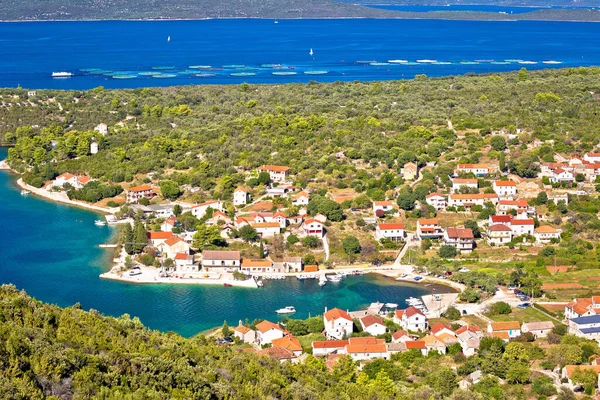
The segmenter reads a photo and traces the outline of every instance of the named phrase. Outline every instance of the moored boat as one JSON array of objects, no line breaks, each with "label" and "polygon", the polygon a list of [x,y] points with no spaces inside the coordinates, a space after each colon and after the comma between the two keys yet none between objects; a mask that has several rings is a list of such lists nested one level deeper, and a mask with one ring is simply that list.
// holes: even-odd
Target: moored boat
[{"label": "moored boat", "polygon": [[286,306],[286,307],[279,309],[275,311],[278,314],[286,314],[295,313],[296,311],[294,306]]},{"label": "moored boat", "polygon": [[73,73],[69,72],[52,72],[52,77],[57,78],[61,78],[72,77],[73,75]]}]

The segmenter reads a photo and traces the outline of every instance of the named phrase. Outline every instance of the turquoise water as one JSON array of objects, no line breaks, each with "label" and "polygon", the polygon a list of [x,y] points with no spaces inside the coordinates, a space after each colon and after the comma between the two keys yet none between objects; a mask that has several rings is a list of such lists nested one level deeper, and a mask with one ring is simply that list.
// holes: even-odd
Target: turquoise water
[{"label": "turquoise water", "polygon": [[[103,21],[0,23],[0,87],[71,89],[88,89],[102,85],[108,88],[124,88],[202,84],[275,83],[321,81],[365,81],[413,78],[417,74],[435,76],[512,71],[523,68],[532,69],[600,65],[600,30],[597,23],[582,23],[539,21],[376,20],[370,19],[322,20],[278,20],[236,19],[231,20],[175,21]],[[214,69],[208,74],[177,74],[197,65],[211,65]],[[294,69],[295,75],[273,74],[275,64]],[[254,75],[237,76],[236,66],[252,67]],[[52,72],[74,72],[72,78],[51,78]],[[414,63],[418,59],[431,59],[445,62],[444,64]],[[538,64],[502,63],[507,59],[533,61]],[[400,59],[413,63],[383,65],[378,63]],[[115,74],[124,72],[137,77],[129,79],[113,78]],[[147,72],[165,70],[169,73],[152,78]],[[321,75],[310,75],[305,71],[328,71]],[[357,62],[362,60],[379,62],[373,65]],[[551,59],[562,64],[543,64]],[[465,64],[477,60],[488,60],[477,63]]]},{"label": "turquoise water", "polygon": [[[0,220],[4,223],[0,235],[0,283],[12,283],[40,300],[67,307],[79,301],[84,309],[93,308],[105,314],[116,316],[126,313],[139,317],[146,326],[164,331],[173,331],[188,336],[221,324],[225,320],[234,325],[240,319],[268,318],[276,321],[275,309],[293,304],[299,312],[295,316],[302,318],[322,312],[325,306],[355,309],[375,301],[400,303],[407,297],[425,295],[429,288],[408,284],[399,284],[392,279],[372,275],[349,277],[339,283],[329,283],[321,289],[316,280],[300,281],[293,279],[282,281],[266,281],[263,289],[228,288],[220,286],[169,285],[136,285],[98,279],[98,275],[108,268],[111,251],[99,249],[97,245],[109,241],[113,231],[111,227],[98,227],[93,224],[98,215],[88,211],[49,202],[32,196],[21,196],[14,182],[16,176],[0,171]],[[6,156],[6,150],[0,147],[0,160]],[[449,291],[445,288],[437,288],[438,292]]]}]

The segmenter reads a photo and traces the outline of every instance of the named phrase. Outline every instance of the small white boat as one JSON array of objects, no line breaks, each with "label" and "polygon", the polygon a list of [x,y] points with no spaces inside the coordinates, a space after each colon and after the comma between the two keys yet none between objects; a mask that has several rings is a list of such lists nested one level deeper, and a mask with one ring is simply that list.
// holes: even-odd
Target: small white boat
[{"label": "small white boat", "polygon": [[327,277],[327,279],[332,282],[340,282],[342,280],[342,276],[338,275],[334,275]]},{"label": "small white boat", "polygon": [[437,62],[437,60],[427,59],[419,59],[421,60],[416,60],[418,64],[419,63],[433,63]]},{"label": "small white boat", "polygon": [[326,279],[325,275],[321,275],[319,278],[319,283],[318,281],[319,286],[325,286],[327,283],[327,277]]},{"label": "small white boat", "polygon": [[263,280],[260,280],[256,282],[258,287],[263,287],[264,285],[262,281]]},{"label": "small white boat", "polygon": [[169,35],[167,41],[170,42],[171,41],[171,37]]},{"label": "small white boat", "polygon": [[27,190],[21,190],[20,194],[23,196],[29,195],[31,192]]},{"label": "small white boat", "polygon": [[279,314],[286,314],[295,313],[296,311],[294,306],[286,306],[286,307],[276,310],[276,313]]},{"label": "small white boat", "polygon": [[69,72],[52,72],[52,77],[55,78],[61,78],[72,77],[73,75],[73,73]]},{"label": "small white boat", "polygon": [[401,277],[398,277],[394,280],[399,281],[405,280]]},{"label": "small white boat", "polygon": [[95,225],[99,226],[103,226],[106,225],[106,221],[99,220],[95,220]]},{"label": "small white boat", "polygon": [[406,63],[409,61],[407,60],[388,60],[389,63]]},{"label": "small white boat", "polygon": [[562,64],[562,62],[560,61],[547,60],[542,62],[545,64],[552,64],[550,65],[557,64]]},{"label": "small white boat", "polygon": [[134,276],[141,275],[142,273],[142,272],[139,268],[135,268],[129,271],[129,276]]},{"label": "small white boat", "polygon": [[312,48],[311,47],[309,54],[311,56],[313,56],[314,53]]},{"label": "small white boat", "polygon": [[299,280],[303,280],[307,279],[305,275],[298,275],[297,278]]}]

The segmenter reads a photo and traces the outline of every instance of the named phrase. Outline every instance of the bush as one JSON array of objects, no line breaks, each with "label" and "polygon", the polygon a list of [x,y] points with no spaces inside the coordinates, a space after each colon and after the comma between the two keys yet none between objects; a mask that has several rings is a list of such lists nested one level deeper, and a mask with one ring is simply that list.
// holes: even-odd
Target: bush
[{"label": "bush", "polygon": [[454,246],[446,245],[442,245],[439,250],[439,257],[447,259],[448,258],[453,258],[457,255],[457,251],[455,247]]},{"label": "bush", "polygon": [[302,239],[302,243],[304,247],[309,248],[316,248],[319,246],[320,242],[320,241],[317,237],[313,236],[307,236]]},{"label": "bush", "polygon": [[503,315],[510,314],[512,310],[510,305],[508,303],[500,301],[501,302],[496,302],[492,304],[489,308],[489,311],[488,311],[490,315]]},{"label": "bush", "polygon": [[461,318],[461,314],[459,310],[456,307],[452,306],[448,308],[448,309],[444,315],[444,317],[451,321],[455,321],[460,319]]}]

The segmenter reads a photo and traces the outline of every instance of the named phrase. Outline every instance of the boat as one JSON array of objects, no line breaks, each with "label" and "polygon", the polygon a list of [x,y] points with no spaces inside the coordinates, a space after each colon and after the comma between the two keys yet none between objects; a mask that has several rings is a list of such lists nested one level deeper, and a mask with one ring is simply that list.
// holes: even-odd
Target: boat
[{"label": "boat", "polygon": [[278,24],[279,23],[276,19],[274,22],[274,24]]},{"label": "boat", "polygon": [[276,71],[271,73],[273,74],[271,75],[282,76],[290,76],[297,75],[297,72],[289,71]]},{"label": "boat", "polygon": [[535,61],[520,61],[519,64],[530,65],[534,65],[538,63]]},{"label": "boat", "polygon": [[31,192],[27,190],[21,190],[20,194],[23,196],[29,195]]},{"label": "boat", "polygon": [[327,283],[327,277],[326,279],[325,275],[321,275],[319,278],[319,283],[318,281],[319,286],[325,286]]},{"label": "boat", "polygon": [[57,78],[73,77],[73,73],[69,72],[52,72],[52,77]]},{"label": "boat", "polygon": [[226,287],[232,287],[232,284],[228,283],[227,283],[222,284]]},{"label": "boat", "polygon": [[264,285],[262,281],[263,280],[260,280],[256,282],[257,286],[259,287],[263,287]]},{"label": "boat", "polygon": [[407,60],[388,60],[389,63],[395,63],[393,64],[400,63],[406,63],[409,61]]},{"label": "boat", "polygon": [[558,64],[562,64],[562,62],[560,61],[546,60],[542,62],[544,63],[542,64],[548,64],[553,65]]},{"label": "boat", "polygon": [[294,306],[286,306],[286,307],[279,309],[275,311],[278,314],[286,314],[295,313],[296,311]]},{"label": "boat", "polygon": [[304,74],[307,75],[323,75],[328,73],[328,71],[304,71]]},{"label": "boat", "polygon": [[306,278],[306,276],[304,275],[298,275],[297,278],[299,280],[305,280]]},{"label": "boat", "polygon": [[171,41],[171,37],[169,36],[168,35],[167,41],[170,42]]},{"label": "boat", "polygon": [[387,66],[391,64],[388,62],[372,62],[374,63],[370,63],[369,65],[374,66]]},{"label": "boat", "polygon": [[387,308],[398,308],[399,305],[396,303],[386,303],[385,306]]},{"label": "boat", "polygon": [[311,56],[313,56],[314,53],[312,48],[311,47],[309,54]]},{"label": "boat", "polygon": [[433,63],[437,62],[437,60],[425,59],[419,59],[421,60],[416,60],[418,64],[419,63]]},{"label": "boat", "polygon": [[142,273],[142,272],[138,267],[137,269],[133,269],[130,271],[129,272],[129,276],[131,277],[139,275],[143,274]]},{"label": "boat", "polygon": [[214,77],[217,75],[213,73],[198,73],[200,74],[195,74],[191,76],[198,77]]},{"label": "boat", "polygon": [[209,69],[213,67],[209,65],[193,65],[188,67],[188,68],[193,69]]},{"label": "boat", "polygon": [[332,282],[340,282],[342,280],[342,276],[338,275],[331,275],[333,276],[329,276],[327,279]]},{"label": "boat", "polygon": [[95,220],[95,225],[99,226],[103,226],[106,225],[106,221],[99,220]]}]

